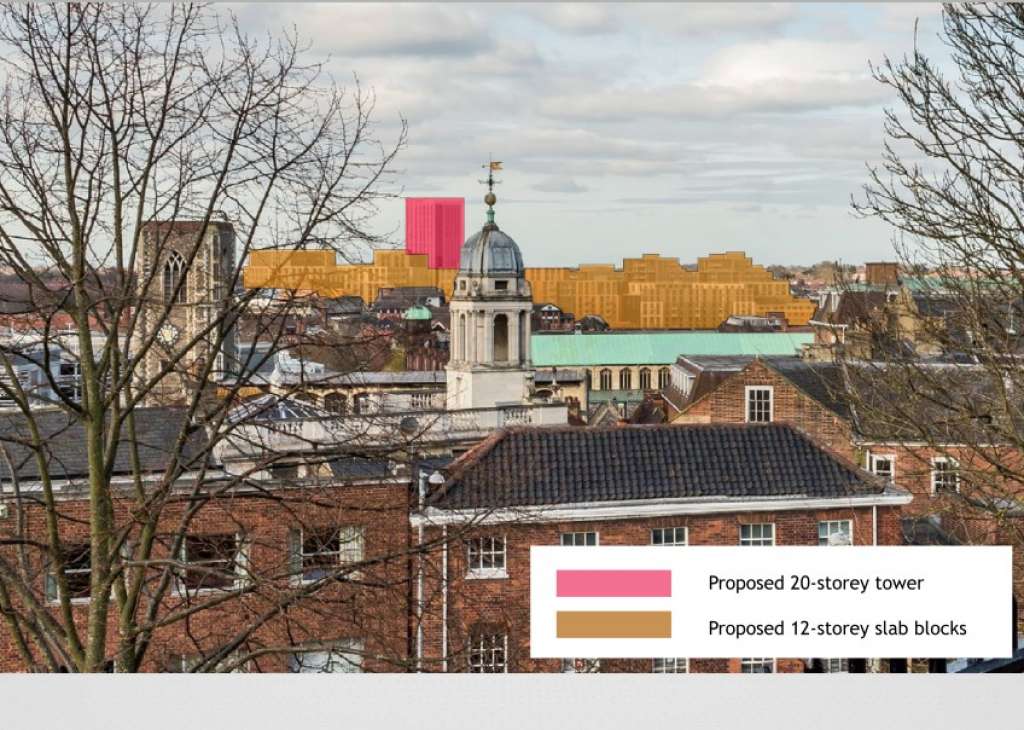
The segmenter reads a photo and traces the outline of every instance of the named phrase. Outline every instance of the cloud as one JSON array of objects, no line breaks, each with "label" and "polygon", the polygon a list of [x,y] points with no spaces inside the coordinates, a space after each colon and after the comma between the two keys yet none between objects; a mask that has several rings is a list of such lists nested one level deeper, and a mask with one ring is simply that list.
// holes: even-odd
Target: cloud
[{"label": "cloud", "polygon": [[493,41],[490,31],[478,12],[468,6],[439,4],[402,4],[347,3],[343,4],[248,5],[241,8],[240,15],[246,25],[268,27],[296,27],[300,36],[310,42],[314,52],[349,57],[376,57],[399,56],[456,58],[473,56],[490,47]]},{"label": "cloud", "polygon": [[535,184],[531,187],[539,192],[560,193],[579,193],[586,192],[590,189],[581,185],[571,178],[564,178],[552,177]]},{"label": "cloud", "polygon": [[524,6],[525,10],[551,29],[575,35],[609,34],[626,28],[641,29],[663,35],[687,37],[711,32],[750,31],[763,31],[779,27],[796,18],[796,7],[791,3],[702,3],[680,4],[649,3],[609,4],[603,3],[547,3],[542,5]]}]

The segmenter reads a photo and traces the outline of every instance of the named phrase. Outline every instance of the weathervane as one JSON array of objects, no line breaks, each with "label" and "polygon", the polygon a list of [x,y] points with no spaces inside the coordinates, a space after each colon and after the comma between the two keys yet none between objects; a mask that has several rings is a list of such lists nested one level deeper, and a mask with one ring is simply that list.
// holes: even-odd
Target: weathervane
[{"label": "weathervane", "polygon": [[494,212],[493,207],[496,201],[496,197],[493,191],[495,185],[501,182],[494,179],[493,172],[502,170],[502,161],[494,161],[492,157],[487,164],[482,165],[482,169],[488,169],[488,178],[479,182],[488,186],[488,192],[484,197],[484,202],[488,205],[487,216],[489,225],[494,223]]}]

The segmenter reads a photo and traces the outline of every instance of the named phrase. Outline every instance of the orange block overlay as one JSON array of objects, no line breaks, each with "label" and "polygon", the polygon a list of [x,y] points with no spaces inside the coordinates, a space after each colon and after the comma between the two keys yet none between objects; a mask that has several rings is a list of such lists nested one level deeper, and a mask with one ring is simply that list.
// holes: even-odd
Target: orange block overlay
[{"label": "orange block overlay", "polygon": [[556,638],[671,638],[671,611],[558,611],[556,615]]},{"label": "orange block overlay", "polygon": [[[584,265],[574,268],[527,268],[526,275],[531,284],[534,303],[551,303],[579,318],[589,314],[599,314],[615,329],[707,329],[716,327],[730,315],[764,315],[781,312],[793,326],[805,326],[815,310],[815,303],[790,296],[788,282],[775,280],[765,268],[755,264],[742,252],[727,252],[699,258],[696,272],[683,267],[677,258],[664,258],[655,254],[624,260],[621,269],[611,265]],[[428,269],[426,255],[397,250],[376,250],[371,264],[337,265],[334,251],[253,251],[244,273],[244,285],[250,288],[274,288],[308,290],[327,297],[358,294],[369,304],[376,298],[381,287],[429,286],[443,288],[451,297],[456,269]]]}]

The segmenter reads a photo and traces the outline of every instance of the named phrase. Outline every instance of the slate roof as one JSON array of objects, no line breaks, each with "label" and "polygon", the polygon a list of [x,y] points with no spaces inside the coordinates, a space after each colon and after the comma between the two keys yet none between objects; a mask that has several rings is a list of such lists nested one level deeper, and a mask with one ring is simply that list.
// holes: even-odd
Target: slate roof
[{"label": "slate roof", "polygon": [[[186,468],[197,468],[204,452],[205,432],[201,427],[188,424],[186,410],[182,408],[156,407],[135,409],[136,443],[143,472],[159,472],[164,470],[175,455],[174,446],[183,428],[188,429],[189,435],[181,452],[181,461]],[[33,411],[32,417],[41,433],[43,454],[51,478],[75,478],[88,474],[84,429],[81,422],[60,409]],[[29,428],[29,422],[22,413],[0,413],[0,445],[7,454],[19,478],[32,481],[40,476]],[[116,474],[132,473],[128,432],[123,428],[114,468]],[[0,459],[0,479],[11,479],[11,470],[5,459]]]},{"label": "slate roof", "polygon": [[497,432],[452,464],[449,481],[429,499],[432,506],[451,509],[476,509],[674,498],[841,498],[871,493],[881,493],[887,488],[882,481],[827,453],[790,426],[779,424],[719,424],[711,425],[625,426],[607,429],[515,429]]}]

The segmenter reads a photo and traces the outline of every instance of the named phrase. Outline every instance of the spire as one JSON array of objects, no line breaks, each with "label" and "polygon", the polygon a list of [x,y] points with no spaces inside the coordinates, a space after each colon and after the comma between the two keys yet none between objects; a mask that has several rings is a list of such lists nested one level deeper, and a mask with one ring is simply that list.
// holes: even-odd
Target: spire
[{"label": "spire", "polygon": [[488,178],[479,182],[488,186],[488,191],[484,198],[484,202],[488,205],[487,214],[487,226],[495,226],[494,219],[495,214],[493,207],[496,202],[496,197],[493,191],[495,185],[500,183],[494,179],[493,172],[502,170],[502,161],[494,161],[492,157],[487,164],[481,166],[485,169],[488,169]]}]

